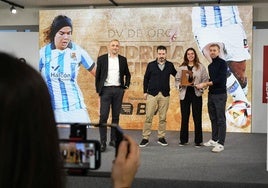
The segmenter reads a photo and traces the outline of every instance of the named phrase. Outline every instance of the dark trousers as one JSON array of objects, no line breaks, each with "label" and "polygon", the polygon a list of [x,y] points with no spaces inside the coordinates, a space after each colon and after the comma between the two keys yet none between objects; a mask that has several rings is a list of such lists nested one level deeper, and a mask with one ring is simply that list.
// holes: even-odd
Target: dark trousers
[{"label": "dark trousers", "polygon": [[[102,124],[106,124],[109,117],[110,109],[111,107],[112,113],[112,122],[110,123],[117,124],[119,123],[119,117],[121,109],[122,101],[124,93],[124,89],[121,87],[117,87],[112,86],[108,87],[104,87],[100,96],[100,118],[99,123]],[[100,141],[102,142],[106,142],[107,140],[107,126],[101,126],[99,127],[100,137]],[[111,128],[110,140],[116,140],[115,132],[115,128]]]},{"label": "dark trousers", "polygon": [[211,123],[212,129],[212,140],[217,141],[218,141],[219,144],[224,145],[226,134],[226,121],[225,110],[227,98],[227,94],[208,94],[208,111]]},{"label": "dark trousers", "polygon": [[194,88],[187,88],[187,89],[184,100],[180,100],[181,114],[181,124],[180,139],[181,143],[187,143],[189,138],[189,124],[190,108],[192,105],[192,114],[194,123],[195,133],[195,137],[194,141],[197,145],[198,144],[203,142],[202,125],[202,96],[196,96],[194,92]]}]

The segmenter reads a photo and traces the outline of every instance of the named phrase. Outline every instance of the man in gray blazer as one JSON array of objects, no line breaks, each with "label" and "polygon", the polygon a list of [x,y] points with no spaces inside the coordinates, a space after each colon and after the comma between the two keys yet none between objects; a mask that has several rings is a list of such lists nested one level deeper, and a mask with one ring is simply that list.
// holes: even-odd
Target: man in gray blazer
[{"label": "man in gray blazer", "polygon": [[[109,116],[110,110],[110,106],[112,110],[112,124],[119,124],[119,117],[121,109],[122,101],[124,94],[124,90],[129,88],[131,76],[128,68],[127,59],[119,54],[120,42],[116,39],[110,40],[109,49],[109,53],[98,57],[97,64],[95,84],[96,90],[100,97],[100,117],[99,121],[100,125],[106,124]],[[103,153],[106,149],[107,135],[107,126],[100,126],[99,128],[100,134],[101,150]],[[115,128],[111,128],[110,140],[109,145],[111,146],[115,146],[116,137],[115,132]]]}]

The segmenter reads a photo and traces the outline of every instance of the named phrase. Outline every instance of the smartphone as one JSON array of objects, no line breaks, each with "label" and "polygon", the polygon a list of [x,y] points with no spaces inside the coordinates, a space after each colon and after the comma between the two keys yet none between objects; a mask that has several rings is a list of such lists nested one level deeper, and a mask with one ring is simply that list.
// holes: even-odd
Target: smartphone
[{"label": "smartphone", "polygon": [[121,142],[124,138],[124,134],[122,128],[117,124],[91,124],[94,126],[106,126],[112,128],[116,129],[115,130],[115,138],[116,136],[115,144],[115,157],[117,156],[118,152],[118,148]]},{"label": "smartphone", "polygon": [[116,131],[115,132],[116,140],[115,144],[116,142],[115,147],[115,155],[116,157],[118,153],[118,149],[119,145],[124,138],[124,134],[123,131],[119,125],[116,125],[111,127],[114,127]]},{"label": "smartphone", "polygon": [[63,167],[67,169],[80,169],[85,170],[87,169],[94,170],[99,168],[101,164],[101,160],[100,143],[98,140],[80,140],[64,139],[60,139],[59,143],[60,145],[60,154],[63,161]]}]

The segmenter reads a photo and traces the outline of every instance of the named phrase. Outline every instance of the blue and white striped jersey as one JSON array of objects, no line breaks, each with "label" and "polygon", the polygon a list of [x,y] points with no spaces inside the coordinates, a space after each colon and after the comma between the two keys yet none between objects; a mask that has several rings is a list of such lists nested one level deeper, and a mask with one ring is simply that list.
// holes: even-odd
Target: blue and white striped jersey
[{"label": "blue and white striped jersey", "polygon": [[41,47],[40,52],[39,69],[47,84],[48,88],[51,98],[53,109],[61,109],[64,111],[69,111],[79,109],[84,109],[86,108],[82,94],[77,82],[77,78],[79,69],[81,64],[87,69],[93,68],[95,64],[92,59],[86,51],[76,44],[74,43],[69,44],[68,48],[63,50],[55,49],[54,45],[50,43],[42,48]]},{"label": "blue and white striped jersey", "polygon": [[243,23],[239,15],[238,7],[236,6],[201,6],[199,7],[193,7],[192,14],[192,19],[193,23],[197,28],[204,27],[221,27],[233,24],[239,24]]}]

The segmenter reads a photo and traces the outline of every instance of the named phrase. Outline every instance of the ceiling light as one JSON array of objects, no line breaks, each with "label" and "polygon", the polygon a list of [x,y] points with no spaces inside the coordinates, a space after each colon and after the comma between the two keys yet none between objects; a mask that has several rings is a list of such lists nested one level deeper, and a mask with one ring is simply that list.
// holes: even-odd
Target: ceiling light
[{"label": "ceiling light", "polygon": [[16,14],[17,12],[16,8],[13,6],[11,6],[10,10],[12,14]]},{"label": "ceiling light", "polygon": [[0,0],[0,1],[8,4],[12,7],[10,7],[10,11],[12,14],[16,14],[17,12],[16,8],[19,8],[24,9],[24,6],[17,4],[8,0]]}]

